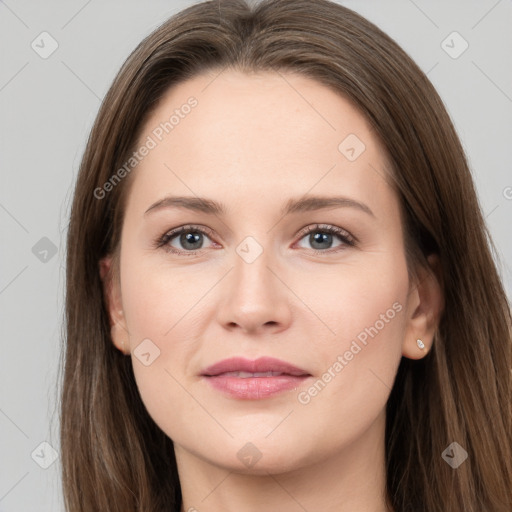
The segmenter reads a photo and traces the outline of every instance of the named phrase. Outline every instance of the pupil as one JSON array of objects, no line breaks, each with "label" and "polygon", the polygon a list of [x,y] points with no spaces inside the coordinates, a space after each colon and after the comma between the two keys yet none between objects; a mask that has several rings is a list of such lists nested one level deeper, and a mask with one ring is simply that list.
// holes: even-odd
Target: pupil
[{"label": "pupil", "polygon": [[183,247],[186,248],[192,249],[196,249],[200,248],[202,244],[199,244],[199,247],[194,246],[190,247],[189,244],[193,244],[198,242],[200,239],[201,234],[199,233],[184,233],[186,234],[182,234],[180,238],[181,238],[180,242],[181,242]]},{"label": "pupil", "polygon": [[[313,236],[312,234],[313,240],[311,243],[312,247],[315,248],[314,244],[316,243],[329,242],[331,241],[332,235],[327,233],[315,233]],[[325,246],[323,247],[319,247],[321,248],[325,248]]]}]

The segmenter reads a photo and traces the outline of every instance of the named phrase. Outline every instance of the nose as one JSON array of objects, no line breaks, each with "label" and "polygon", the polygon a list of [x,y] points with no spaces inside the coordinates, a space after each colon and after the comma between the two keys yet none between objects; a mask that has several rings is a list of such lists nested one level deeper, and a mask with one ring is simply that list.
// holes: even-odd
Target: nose
[{"label": "nose", "polygon": [[264,250],[254,261],[246,260],[237,253],[234,253],[234,267],[223,281],[221,292],[223,297],[220,301],[217,313],[217,320],[226,330],[233,330],[238,329],[245,333],[276,333],[288,328],[291,318],[291,306],[292,295],[282,281],[286,282],[280,271],[275,259],[268,256],[268,251]]}]

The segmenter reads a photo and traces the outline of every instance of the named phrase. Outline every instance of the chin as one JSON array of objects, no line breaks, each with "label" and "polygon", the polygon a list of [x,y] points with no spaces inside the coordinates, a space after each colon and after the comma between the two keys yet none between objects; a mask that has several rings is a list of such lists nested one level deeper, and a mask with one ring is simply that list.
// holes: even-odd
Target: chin
[{"label": "chin", "polygon": [[315,463],[321,457],[312,445],[310,453],[305,446],[303,438],[296,441],[284,444],[279,441],[262,438],[261,439],[252,437],[250,441],[241,441],[237,435],[237,439],[230,439],[228,444],[218,446],[216,453],[204,453],[199,452],[199,456],[213,465],[238,474],[257,475],[278,474],[290,472]]}]

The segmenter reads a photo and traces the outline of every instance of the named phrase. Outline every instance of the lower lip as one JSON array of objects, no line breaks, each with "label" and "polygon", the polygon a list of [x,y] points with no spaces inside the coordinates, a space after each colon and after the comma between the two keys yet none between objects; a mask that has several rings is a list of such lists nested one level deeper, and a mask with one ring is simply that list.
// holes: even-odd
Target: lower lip
[{"label": "lower lip", "polygon": [[295,389],[301,385],[309,376],[295,376],[287,375],[268,377],[252,377],[244,378],[220,375],[218,376],[204,376],[208,383],[214,388],[235,398],[253,400],[266,398],[291,389]]}]

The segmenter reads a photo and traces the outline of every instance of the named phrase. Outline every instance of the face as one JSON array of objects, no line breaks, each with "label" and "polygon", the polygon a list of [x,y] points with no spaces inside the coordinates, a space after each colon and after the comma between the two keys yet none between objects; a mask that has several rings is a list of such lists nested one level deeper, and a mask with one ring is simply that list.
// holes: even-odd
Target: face
[{"label": "face", "polygon": [[138,389],[150,415],[175,444],[177,454],[194,456],[217,466],[249,472],[285,471],[316,463],[349,450],[356,443],[371,445],[382,441],[385,405],[402,355],[419,358],[416,338],[422,335],[423,320],[416,310],[420,297],[408,279],[398,198],[390,184],[384,151],[365,119],[346,99],[313,80],[294,74],[263,73],[251,75],[227,71],[196,77],[172,88],[146,123],[139,142],[147,148],[133,173],[121,237],[119,284],[114,286],[109,302],[116,346],[129,345]]}]

